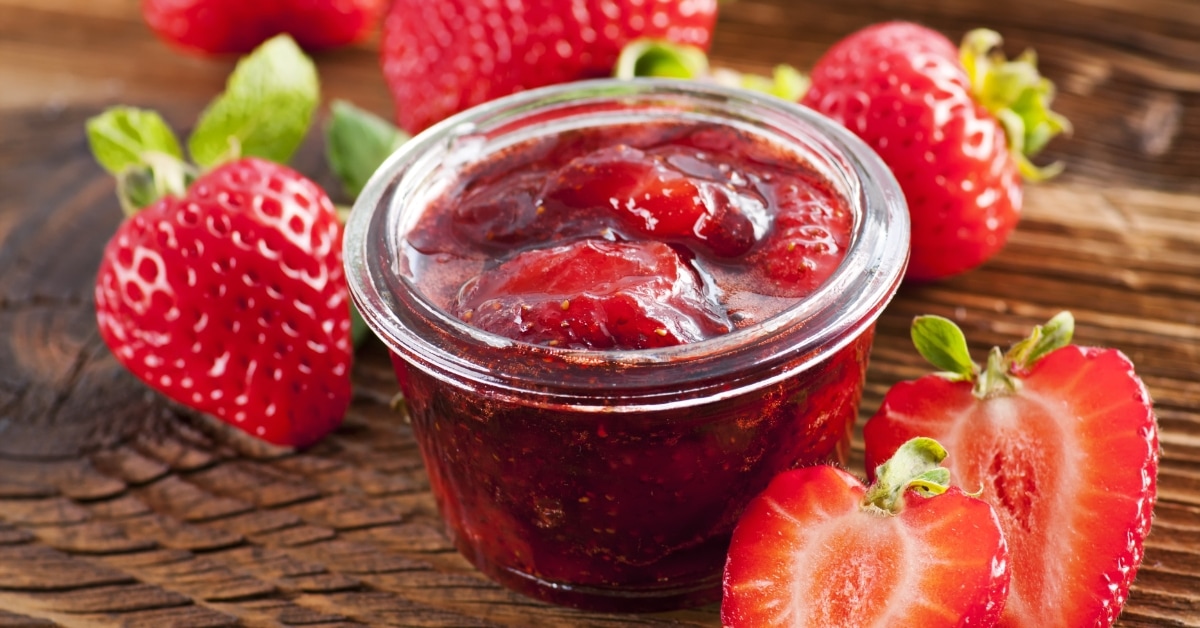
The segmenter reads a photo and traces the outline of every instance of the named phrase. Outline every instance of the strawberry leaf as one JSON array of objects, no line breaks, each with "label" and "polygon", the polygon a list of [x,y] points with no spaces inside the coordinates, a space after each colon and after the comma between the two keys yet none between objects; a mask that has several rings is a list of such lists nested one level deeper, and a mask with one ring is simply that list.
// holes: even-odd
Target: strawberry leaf
[{"label": "strawberry leaf", "polygon": [[926,360],[943,371],[943,375],[955,381],[972,380],[978,372],[978,367],[971,361],[965,337],[960,328],[951,321],[940,316],[927,315],[914,318],[911,332],[912,340],[917,350]]},{"label": "strawberry leaf", "polygon": [[148,165],[148,154],[157,153],[181,159],[183,154],[178,140],[169,126],[158,113],[148,110],[122,106],[108,109],[100,115],[90,118],[86,125],[87,137],[94,156],[101,166],[114,175],[118,175],[128,168]]},{"label": "strawberry leaf", "polygon": [[88,140],[94,156],[103,168],[117,177],[118,197],[124,211],[128,216],[168,195],[181,196],[195,174],[182,158],[182,150],[175,134],[157,112],[129,107],[114,107],[88,120],[86,127]]},{"label": "strawberry leaf", "polygon": [[383,118],[341,100],[335,100],[331,107],[331,121],[327,131],[326,154],[328,163],[341,182],[344,190],[351,197],[357,197],[374,171],[401,145],[411,137]]},{"label": "strawberry leaf", "polygon": [[675,44],[668,41],[646,38],[631,41],[624,47],[612,74],[617,78],[656,77],[708,80],[728,86],[765,93],[793,102],[798,101],[808,89],[810,83],[809,78],[788,64],[776,65],[771,78],[722,68],[710,69],[708,60],[703,50],[695,46]]},{"label": "strawberry leaf", "polygon": [[319,97],[319,84],[315,66],[288,35],[280,35],[268,41],[239,62],[228,80],[225,92],[216,98],[205,111],[189,140],[189,149],[195,162],[206,169],[240,157],[254,156],[285,164],[301,143],[310,125]]},{"label": "strawberry leaf", "polygon": [[1030,336],[1014,344],[1006,354],[1005,359],[1012,368],[1023,370],[1030,368],[1046,354],[1070,344],[1073,336],[1074,328],[1074,320],[1072,314],[1068,311],[1063,311],[1056,315],[1045,326],[1035,326]]},{"label": "strawberry leaf", "polygon": [[1056,175],[1063,169],[1058,163],[1043,167],[1036,166],[1027,158],[1036,154],[1057,134],[1071,131],[1071,125],[1065,117],[1050,109],[1055,93],[1053,84],[1038,73],[1036,55],[1030,50],[1010,62],[999,48],[1003,40],[997,32],[986,29],[974,29],[964,37],[960,50],[960,60],[968,76],[973,93],[980,103],[998,119],[1004,128],[1010,151],[1022,176],[1028,181],[1040,181]]},{"label": "strawberry leaf", "polygon": [[754,74],[742,73],[723,68],[713,71],[713,78],[716,82],[730,86],[769,94],[790,102],[798,102],[807,91],[811,83],[809,77],[787,64],[780,64],[775,67],[770,78]]}]

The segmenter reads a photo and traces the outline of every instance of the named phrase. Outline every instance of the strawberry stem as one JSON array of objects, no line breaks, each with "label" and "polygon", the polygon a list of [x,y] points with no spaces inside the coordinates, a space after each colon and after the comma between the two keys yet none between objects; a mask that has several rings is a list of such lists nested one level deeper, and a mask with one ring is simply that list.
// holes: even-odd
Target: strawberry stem
[{"label": "strawberry stem", "polygon": [[1061,162],[1042,167],[1036,166],[1027,158],[1036,154],[1055,136],[1063,132],[1070,132],[1071,126],[1067,118],[1049,109],[1055,93],[1054,84],[1040,75],[1036,67],[1036,55],[1030,49],[1012,61],[1007,60],[1000,48],[1003,39],[997,32],[986,29],[975,29],[964,37],[960,50],[961,63],[966,71],[974,94],[980,103],[998,119],[1004,128],[1010,150],[1022,176],[1028,181],[1040,181],[1058,174],[1062,169]]},{"label": "strawberry stem", "polygon": [[676,44],[668,41],[649,38],[640,38],[629,43],[622,49],[614,70],[614,77],[627,79],[637,77],[657,77],[691,79],[706,76],[709,70],[707,57],[703,50],[695,46]]},{"label": "strawberry stem", "polygon": [[948,490],[950,473],[948,469],[939,465],[948,454],[943,446],[934,439],[919,437],[910,440],[903,444],[890,459],[877,467],[875,473],[876,481],[868,489],[862,503],[864,509],[882,514],[891,515],[897,514],[901,508],[901,498],[906,491],[911,489],[926,497],[938,495]]},{"label": "strawberry stem", "polygon": [[1010,373],[1010,364],[998,347],[993,347],[988,356],[987,365],[974,381],[973,394],[980,399],[987,399],[993,397],[1016,393],[1021,389],[1021,382]]}]

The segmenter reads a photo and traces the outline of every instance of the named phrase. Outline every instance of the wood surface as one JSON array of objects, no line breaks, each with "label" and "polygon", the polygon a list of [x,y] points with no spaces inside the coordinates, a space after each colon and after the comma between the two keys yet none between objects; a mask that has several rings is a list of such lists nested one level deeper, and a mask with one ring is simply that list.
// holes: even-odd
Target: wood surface
[{"label": "wood surface", "polygon": [[[343,428],[308,452],[274,452],[178,413],[118,366],[96,334],[91,287],[103,244],[120,219],[112,183],[89,158],[82,129],[85,119],[117,101],[161,109],[177,127],[185,127],[220,88],[232,62],[180,56],[154,39],[140,22],[136,0],[0,0],[0,626],[719,626],[716,606],[644,617],[601,615],[547,606],[502,590],[477,573],[451,548],[441,531],[410,429],[386,404],[396,389],[385,355],[377,345],[362,351],[355,369],[355,401]],[[1131,356],[1155,399],[1163,449],[1157,509],[1144,563],[1120,623],[1124,626],[1200,625],[1200,3],[1189,0],[840,0],[740,0],[722,4],[713,56],[719,64],[762,72],[781,60],[805,69],[836,39],[870,22],[893,18],[917,19],[954,37],[983,24],[1007,35],[1010,54],[1032,44],[1040,53],[1043,70],[1060,85],[1059,109],[1074,121],[1075,136],[1054,142],[1046,158],[1066,161],[1067,174],[1029,192],[1025,216],[1006,250],[986,266],[948,282],[906,287],[880,320],[862,413],[870,416],[890,383],[926,372],[906,337],[910,317],[928,311],[958,319],[979,354],[992,344],[1006,344],[1063,308],[1075,312],[1079,343],[1117,347]],[[319,56],[325,98],[344,97],[383,114],[391,111],[372,43]],[[331,183],[315,133],[293,165],[324,183]],[[856,440],[852,469],[861,473],[861,443]]]}]

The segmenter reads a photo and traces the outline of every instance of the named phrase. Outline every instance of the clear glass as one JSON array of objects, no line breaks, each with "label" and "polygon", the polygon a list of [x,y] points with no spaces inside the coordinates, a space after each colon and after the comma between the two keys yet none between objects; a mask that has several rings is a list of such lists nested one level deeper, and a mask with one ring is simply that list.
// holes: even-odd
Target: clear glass
[{"label": "clear glass", "polygon": [[[542,600],[598,610],[623,611],[662,610],[717,600],[728,537],[745,504],[781,470],[845,457],[861,393],[874,322],[896,291],[908,259],[908,212],[894,178],[872,151],[840,126],[801,106],[749,92],[693,82],[601,80],[555,86],[514,95],[464,112],[416,136],[380,168],[359,198],[346,228],[345,255],[352,297],[370,327],[390,349],[440,512],[458,549],[481,570],[508,587]],[[653,121],[722,123],[782,145],[831,182],[856,213],[852,241],[840,266],[818,291],[763,322],[709,340],[665,348],[630,351],[580,351],[525,344],[475,329],[433,305],[405,273],[397,252],[408,230],[461,169],[529,139],[579,128]]]}]

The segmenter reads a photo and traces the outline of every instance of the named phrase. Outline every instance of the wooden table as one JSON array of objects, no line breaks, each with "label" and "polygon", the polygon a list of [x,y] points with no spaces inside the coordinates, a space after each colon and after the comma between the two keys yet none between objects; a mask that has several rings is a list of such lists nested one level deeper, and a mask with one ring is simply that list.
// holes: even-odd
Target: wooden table
[{"label": "wooden table", "polygon": [[[82,130],[85,119],[117,101],[158,108],[177,126],[186,126],[220,87],[232,63],[180,56],[153,39],[140,22],[136,0],[0,0],[0,626],[328,626],[389,625],[452,626],[718,626],[717,607],[650,616],[607,616],[545,606],[500,589],[470,568],[442,535],[409,427],[385,404],[396,388],[380,347],[364,350],[355,368],[356,398],[344,428],[311,450],[286,456],[249,446],[176,413],[119,367],[98,337],[92,311],[92,283],[103,243],[120,218],[112,183],[89,158]],[[1122,625],[1200,625],[1200,6],[1187,0],[994,0],[884,0],[739,0],[724,4],[713,55],[720,64],[762,72],[780,60],[805,68],[835,39],[867,23],[893,17],[917,19],[956,37],[970,27],[990,25],[1007,35],[1011,52],[1036,44],[1045,71],[1061,86],[1060,109],[1075,122],[1076,135],[1053,144],[1048,157],[1066,160],[1068,174],[1029,193],[1025,217],[1005,252],[983,268],[942,284],[905,288],[880,321],[862,416],[870,416],[890,383],[926,371],[906,338],[911,316],[929,311],[958,319],[980,353],[992,344],[1005,344],[1063,308],[1075,312],[1079,343],[1119,347],[1133,358],[1156,400],[1163,448],[1156,520]],[[325,98],[344,97],[382,113],[391,110],[371,44],[320,56]],[[331,183],[315,133],[293,165],[324,183]],[[861,472],[861,443],[856,443],[852,469]]]}]

